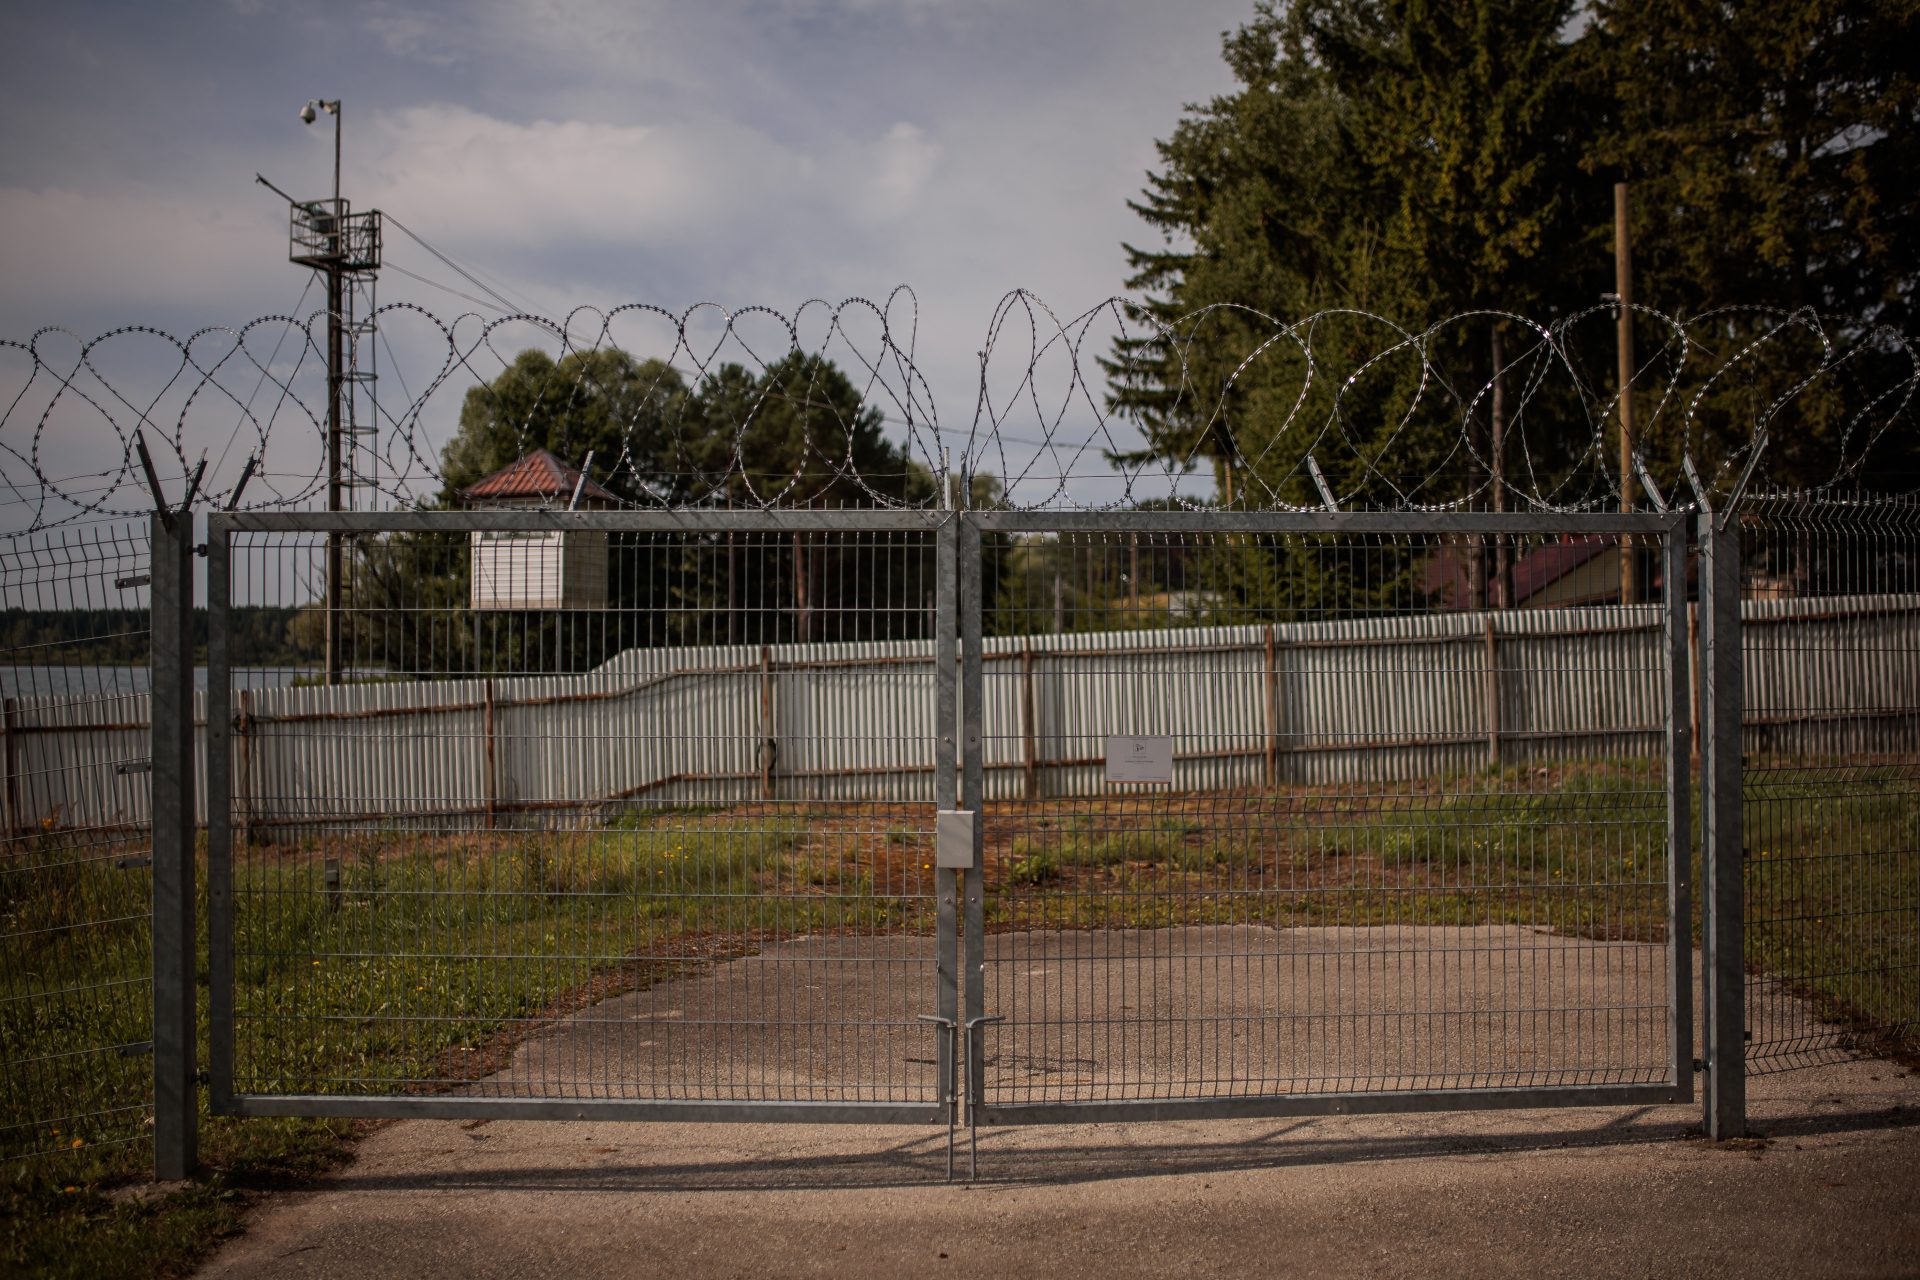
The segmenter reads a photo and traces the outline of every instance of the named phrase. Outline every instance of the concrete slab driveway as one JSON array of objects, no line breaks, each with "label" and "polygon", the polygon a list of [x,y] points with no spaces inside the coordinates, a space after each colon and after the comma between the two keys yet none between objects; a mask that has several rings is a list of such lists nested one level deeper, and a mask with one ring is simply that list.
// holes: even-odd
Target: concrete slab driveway
[{"label": "concrete slab driveway", "polygon": [[[203,1272],[209,1277],[458,1277],[1035,1275],[1072,1277],[1289,1275],[1920,1275],[1920,1081],[1899,1065],[1864,1059],[1753,1079],[1749,1090],[1756,1140],[1715,1146],[1697,1136],[1698,1107],[1575,1109],[1496,1113],[1040,1127],[980,1132],[978,1183],[946,1183],[946,1129],[594,1122],[402,1121],[367,1136],[352,1164],[308,1191],[273,1198]],[[657,988],[603,1004],[528,1041],[496,1083],[593,1078],[644,1085],[652,1055],[623,1053],[613,1032],[657,1004],[724,1008],[724,984],[749,971],[724,965],[688,983],[721,984],[713,990]],[[1257,1001],[1286,1000],[1284,973],[1240,983]],[[1438,1048],[1427,1071],[1458,1070]],[[842,1010],[863,1008],[859,994],[841,993]],[[1624,951],[1621,973],[1648,970]],[[1133,1055],[1133,1071],[1154,1067],[1152,1055]]]}]

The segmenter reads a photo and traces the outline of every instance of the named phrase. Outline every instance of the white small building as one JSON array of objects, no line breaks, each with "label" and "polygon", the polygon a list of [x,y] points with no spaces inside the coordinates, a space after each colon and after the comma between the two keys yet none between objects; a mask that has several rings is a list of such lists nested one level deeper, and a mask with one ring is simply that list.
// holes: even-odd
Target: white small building
[{"label": "white small building", "polygon": [[[577,531],[514,532],[494,530],[470,534],[470,607],[475,610],[603,609],[607,606],[609,568],[607,535],[603,532]],[[461,491],[470,508],[481,510],[608,509],[619,506],[616,496],[546,449],[540,449]]]}]

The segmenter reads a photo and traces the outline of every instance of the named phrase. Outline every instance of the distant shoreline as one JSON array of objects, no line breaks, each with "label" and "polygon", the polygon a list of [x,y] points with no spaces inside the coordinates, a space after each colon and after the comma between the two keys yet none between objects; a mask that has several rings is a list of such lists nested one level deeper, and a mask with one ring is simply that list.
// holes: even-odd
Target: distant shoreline
[{"label": "distant shoreline", "polygon": [[[147,693],[151,674],[148,666],[122,663],[70,663],[66,664],[0,666],[0,695],[11,697],[109,696]],[[280,666],[233,667],[233,687],[255,689],[289,687],[302,678],[318,677],[318,667]],[[196,690],[207,689],[207,666],[197,664],[193,671]]]}]

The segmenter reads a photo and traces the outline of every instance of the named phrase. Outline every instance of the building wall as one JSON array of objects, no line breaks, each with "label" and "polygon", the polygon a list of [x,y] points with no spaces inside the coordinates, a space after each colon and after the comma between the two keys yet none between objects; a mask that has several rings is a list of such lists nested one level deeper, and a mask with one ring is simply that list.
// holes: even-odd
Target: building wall
[{"label": "building wall", "polygon": [[475,532],[470,535],[471,574],[469,606],[477,610],[604,609],[608,598],[608,544],[605,532],[577,531],[524,533]]}]

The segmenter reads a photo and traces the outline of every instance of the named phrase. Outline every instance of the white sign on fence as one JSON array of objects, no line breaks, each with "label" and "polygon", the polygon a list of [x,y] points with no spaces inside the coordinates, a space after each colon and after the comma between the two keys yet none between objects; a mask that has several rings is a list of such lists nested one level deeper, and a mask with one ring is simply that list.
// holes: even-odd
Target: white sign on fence
[{"label": "white sign on fence", "polygon": [[1172,783],[1173,739],[1169,736],[1112,735],[1106,739],[1105,769],[1107,781],[1119,783]]}]

